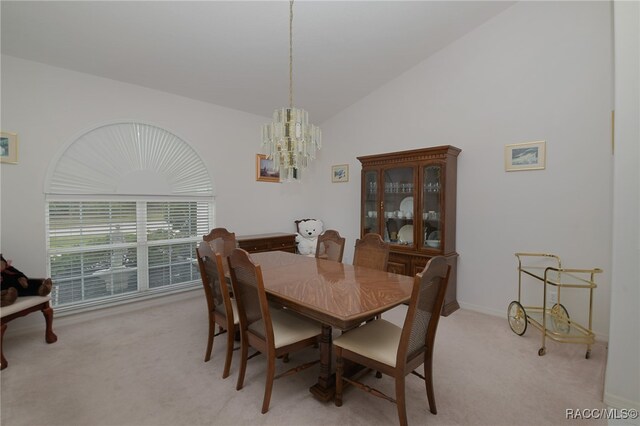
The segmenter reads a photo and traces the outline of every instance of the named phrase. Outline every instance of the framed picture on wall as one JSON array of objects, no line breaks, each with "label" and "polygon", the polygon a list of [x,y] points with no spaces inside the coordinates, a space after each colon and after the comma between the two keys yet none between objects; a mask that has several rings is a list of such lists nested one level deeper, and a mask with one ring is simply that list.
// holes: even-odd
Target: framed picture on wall
[{"label": "framed picture on wall", "polygon": [[267,155],[261,154],[256,154],[256,180],[264,182],[280,182],[280,174],[279,170],[275,168],[275,165],[273,159],[268,159]]},{"label": "framed picture on wall", "polygon": [[332,182],[335,183],[348,182],[349,178],[349,173],[348,164],[343,164],[341,165],[336,165],[332,166]]},{"label": "framed picture on wall", "polygon": [[18,160],[18,145],[17,134],[13,133],[4,132],[0,132],[0,162],[3,163],[17,164]]},{"label": "framed picture on wall", "polygon": [[534,170],[545,169],[545,158],[546,156],[545,141],[537,141],[531,142],[505,145],[505,170],[508,171]]}]

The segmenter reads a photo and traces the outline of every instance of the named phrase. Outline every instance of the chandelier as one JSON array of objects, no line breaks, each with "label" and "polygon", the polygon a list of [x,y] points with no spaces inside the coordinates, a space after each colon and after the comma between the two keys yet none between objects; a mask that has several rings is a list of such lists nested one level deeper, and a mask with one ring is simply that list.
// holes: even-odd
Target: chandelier
[{"label": "chandelier", "polygon": [[321,130],[316,126],[309,123],[307,111],[293,107],[293,47],[292,38],[293,16],[293,0],[290,0],[289,23],[289,107],[275,109],[273,116],[273,121],[262,126],[262,146],[266,150],[267,158],[273,160],[275,169],[280,170],[280,182],[291,182],[301,179],[300,172],[316,157],[316,150],[321,149]]}]

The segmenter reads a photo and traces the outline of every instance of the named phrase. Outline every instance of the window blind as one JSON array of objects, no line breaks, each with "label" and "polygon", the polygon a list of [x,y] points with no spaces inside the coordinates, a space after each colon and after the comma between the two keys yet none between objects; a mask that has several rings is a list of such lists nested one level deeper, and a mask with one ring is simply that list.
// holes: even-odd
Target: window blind
[{"label": "window blind", "polygon": [[197,281],[199,277],[195,255],[195,245],[208,230],[212,203],[208,201],[175,201],[114,200],[110,201],[52,201],[47,204],[48,253],[50,272],[54,285],[52,301],[54,306],[71,305],[93,300],[108,299],[128,294],[138,293],[157,288],[169,288]]},{"label": "window blind", "polygon": [[173,133],[154,125],[131,121],[121,121],[96,127],[81,135],[65,148],[48,173],[45,184],[48,258],[50,275],[54,281],[53,304],[61,308],[57,312],[107,303],[188,287],[199,279],[194,257],[196,241],[208,232],[213,222],[213,185],[205,163],[189,144]]}]

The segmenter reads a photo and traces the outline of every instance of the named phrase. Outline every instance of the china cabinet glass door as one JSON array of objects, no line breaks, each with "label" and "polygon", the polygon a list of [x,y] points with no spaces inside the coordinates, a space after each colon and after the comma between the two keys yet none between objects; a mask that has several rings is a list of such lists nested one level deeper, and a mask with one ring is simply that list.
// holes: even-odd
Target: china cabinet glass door
[{"label": "china cabinet glass door", "polygon": [[430,249],[441,250],[443,239],[443,232],[442,225],[443,221],[442,200],[442,195],[444,191],[442,177],[442,165],[429,165],[424,167],[423,171],[422,194],[422,227],[424,235],[423,242],[424,248]]},{"label": "china cabinet glass door", "polygon": [[413,246],[414,242],[414,233],[413,224],[415,211],[414,204],[414,167],[402,167],[400,168],[391,168],[383,170],[383,201],[384,229],[382,235],[385,241],[395,244],[409,246]]},{"label": "china cabinet glass door", "polygon": [[458,254],[455,250],[456,224],[457,157],[462,150],[450,145],[431,147],[356,157],[362,163],[361,182],[361,236],[369,232],[379,233],[390,246],[387,270],[393,273],[412,276],[422,271],[431,258],[441,255],[445,257],[451,270],[442,313],[446,316],[460,308],[456,298],[456,273]]},{"label": "china cabinet glass door", "polygon": [[380,202],[378,194],[378,171],[367,171],[364,175],[364,205],[362,214],[364,216],[361,221],[363,225],[363,235],[369,233],[379,233],[378,218]]}]

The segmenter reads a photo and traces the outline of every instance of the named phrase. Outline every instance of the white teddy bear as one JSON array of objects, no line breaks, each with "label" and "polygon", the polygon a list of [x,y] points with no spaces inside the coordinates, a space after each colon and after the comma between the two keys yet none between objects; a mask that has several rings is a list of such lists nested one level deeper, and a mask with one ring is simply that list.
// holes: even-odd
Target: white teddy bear
[{"label": "white teddy bear", "polygon": [[296,220],[298,231],[295,238],[298,251],[299,254],[310,256],[315,256],[318,236],[323,232],[323,222],[315,219],[305,219],[297,221]]}]

